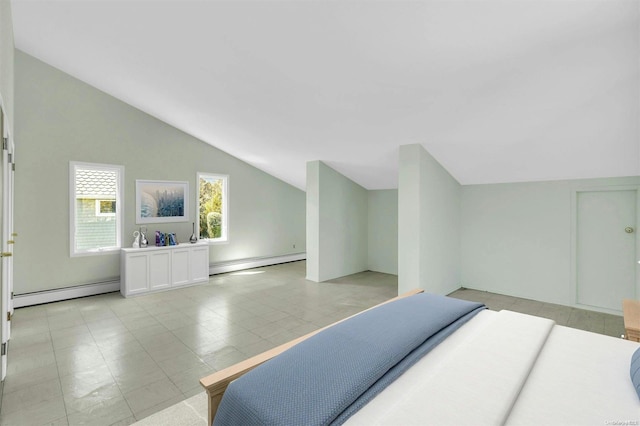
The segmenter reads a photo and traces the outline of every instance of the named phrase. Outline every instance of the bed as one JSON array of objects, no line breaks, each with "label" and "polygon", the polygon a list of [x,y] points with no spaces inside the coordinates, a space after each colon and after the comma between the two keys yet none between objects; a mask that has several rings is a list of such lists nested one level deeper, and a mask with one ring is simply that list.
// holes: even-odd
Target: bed
[{"label": "bed", "polygon": [[[637,387],[640,381],[640,343],[559,326],[550,320],[508,311],[489,311],[481,305],[440,296],[422,294],[421,290],[415,290],[371,309],[307,335],[201,379],[209,400],[209,424],[320,424],[379,425],[467,425],[640,424],[640,401]],[[457,312],[437,326],[426,325],[447,315],[450,310]],[[400,348],[399,353],[389,352],[387,346]],[[422,318],[428,310],[436,320]],[[637,365],[634,384],[632,357]],[[446,315],[437,309],[447,303]],[[430,326],[434,331],[422,331]]]}]

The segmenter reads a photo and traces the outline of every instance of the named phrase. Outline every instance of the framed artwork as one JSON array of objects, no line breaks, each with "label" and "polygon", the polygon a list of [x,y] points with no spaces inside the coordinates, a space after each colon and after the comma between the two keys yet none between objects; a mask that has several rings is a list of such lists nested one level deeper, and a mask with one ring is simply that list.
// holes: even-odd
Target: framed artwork
[{"label": "framed artwork", "polygon": [[136,224],[179,222],[187,222],[189,217],[188,207],[189,187],[189,182],[173,181],[136,180]]}]

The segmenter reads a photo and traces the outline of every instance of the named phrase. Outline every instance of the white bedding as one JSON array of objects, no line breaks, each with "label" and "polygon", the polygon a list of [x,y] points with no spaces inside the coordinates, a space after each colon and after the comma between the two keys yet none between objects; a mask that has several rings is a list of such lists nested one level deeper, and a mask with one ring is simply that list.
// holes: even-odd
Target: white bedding
[{"label": "white bedding", "polygon": [[536,425],[593,424],[602,425],[625,421],[632,422],[640,420],[640,404],[629,377],[630,358],[638,343],[554,325],[553,321],[508,311],[483,311],[453,334],[346,422],[350,425],[469,425],[526,424]]}]

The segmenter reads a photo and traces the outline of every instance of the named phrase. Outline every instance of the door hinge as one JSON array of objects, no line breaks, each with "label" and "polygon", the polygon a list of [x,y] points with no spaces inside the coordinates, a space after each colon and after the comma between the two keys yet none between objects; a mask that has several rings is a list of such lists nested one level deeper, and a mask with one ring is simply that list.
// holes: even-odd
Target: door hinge
[{"label": "door hinge", "polygon": [[0,257],[11,257],[12,255],[12,253],[10,252],[2,252],[1,254],[0,252]]},{"label": "door hinge", "polygon": [[11,298],[13,301],[14,297],[14,293],[12,290],[11,294]]},{"label": "door hinge", "polygon": [[7,343],[5,342],[6,343],[2,343],[1,348],[1,355],[4,356],[5,356],[7,351],[6,352],[6,347]]},{"label": "door hinge", "polygon": [[12,153],[8,153],[8,163],[10,163],[11,165],[12,161]]},{"label": "door hinge", "polygon": [[12,316],[11,312],[7,312],[7,321],[11,321]]},{"label": "door hinge", "polygon": [[7,244],[15,244],[15,241],[13,240],[9,240],[8,239]]},{"label": "door hinge", "polygon": [[7,150],[8,148],[8,140],[5,136],[3,139],[3,150]]},{"label": "door hinge", "polygon": [[16,168],[16,164],[14,163],[11,164],[12,170],[13,171],[15,172]]}]

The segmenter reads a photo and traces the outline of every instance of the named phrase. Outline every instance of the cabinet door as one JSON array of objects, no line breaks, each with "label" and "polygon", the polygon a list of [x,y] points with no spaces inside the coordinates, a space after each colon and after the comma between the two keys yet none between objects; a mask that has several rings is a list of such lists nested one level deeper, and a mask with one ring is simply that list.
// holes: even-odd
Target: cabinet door
[{"label": "cabinet door", "polygon": [[148,263],[148,254],[130,254],[126,256],[126,289],[125,291],[127,295],[141,293],[148,291],[149,286]]},{"label": "cabinet door", "polygon": [[208,281],[209,277],[209,253],[208,246],[191,248],[190,264],[191,274],[192,274],[191,278],[192,282],[197,282]]},{"label": "cabinet door", "polygon": [[189,249],[186,248],[182,249],[176,249],[172,250],[172,263],[171,261],[172,267],[171,271],[172,277],[172,286],[178,286],[185,285],[190,283],[189,264]]},{"label": "cabinet door", "polygon": [[149,281],[151,290],[154,290],[171,287],[171,254],[167,251],[160,251],[158,252],[154,252],[149,255]]}]

